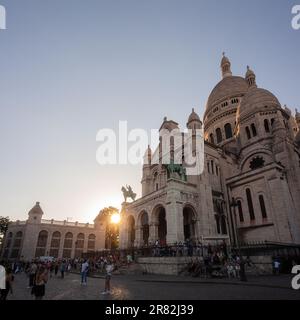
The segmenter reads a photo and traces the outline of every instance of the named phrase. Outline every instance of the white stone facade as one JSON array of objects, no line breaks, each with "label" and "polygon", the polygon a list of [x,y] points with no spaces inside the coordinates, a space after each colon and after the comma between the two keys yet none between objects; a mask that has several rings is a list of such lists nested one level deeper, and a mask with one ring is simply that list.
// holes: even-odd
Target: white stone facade
[{"label": "white stone facade", "polygon": [[83,253],[93,252],[105,248],[105,232],[106,228],[100,217],[95,218],[94,224],[86,224],[75,222],[48,220],[42,220],[43,212],[38,201],[35,206],[30,210],[28,219],[25,221],[18,221],[10,223],[4,240],[2,254],[2,259],[6,259],[17,260],[22,259],[26,261],[43,256],[50,256],[56,258],[80,258]]},{"label": "white stone facade", "polygon": [[[221,62],[221,67],[223,78],[212,91],[208,99],[203,121],[205,142],[205,170],[200,176],[189,176],[185,179],[178,175],[169,176],[167,167],[162,164],[151,164],[151,156],[160,152],[160,145],[153,154],[149,147],[146,156],[148,161],[143,165],[142,186],[142,197],[134,202],[123,204],[120,237],[120,248],[129,248],[152,244],[157,240],[169,244],[190,239],[212,244],[223,240],[233,243],[237,241],[244,242],[270,241],[291,244],[300,244],[300,114],[296,111],[295,117],[286,106],[282,107],[277,99],[271,92],[257,87],[255,73],[248,67],[245,78],[232,75],[230,60],[224,56]],[[187,127],[191,129],[202,128],[202,123],[194,110],[188,120]],[[165,118],[161,128],[171,130],[178,127],[177,123]]]}]

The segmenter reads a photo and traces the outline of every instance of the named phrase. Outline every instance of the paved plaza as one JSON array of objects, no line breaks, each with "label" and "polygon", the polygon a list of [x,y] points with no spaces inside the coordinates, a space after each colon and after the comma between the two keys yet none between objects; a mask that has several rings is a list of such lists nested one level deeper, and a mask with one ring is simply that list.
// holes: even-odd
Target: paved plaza
[{"label": "paved plaza", "polygon": [[[291,299],[300,300],[300,290],[296,291],[291,288],[291,276],[271,276],[249,277],[248,283],[242,283],[238,280],[220,279],[204,279],[188,277],[163,276],[145,275],[114,275],[112,279],[112,291],[111,295],[100,295],[104,287],[104,278],[88,278],[88,285],[83,287],[80,283],[80,275],[71,273],[63,279],[54,277],[47,283],[45,300],[139,300],[143,299],[148,300],[180,299],[184,300],[223,299]],[[23,274],[19,274],[15,276],[14,287],[14,294],[8,296],[8,300],[32,300],[31,290],[27,288],[28,284],[28,278]]]}]

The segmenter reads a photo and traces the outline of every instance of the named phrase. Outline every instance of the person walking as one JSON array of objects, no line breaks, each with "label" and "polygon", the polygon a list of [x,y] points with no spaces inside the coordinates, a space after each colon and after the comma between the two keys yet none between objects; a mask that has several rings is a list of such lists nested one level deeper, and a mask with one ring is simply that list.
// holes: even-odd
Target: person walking
[{"label": "person walking", "polygon": [[13,280],[14,278],[13,273],[11,268],[7,268],[6,270],[5,283],[5,288],[4,288],[0,290],[0,301],[2,301],[6,300],[9,292],[12,294],[13,294],[13,290],[12,286]]},{"label": "person walking", "polygon": [[54,271],[55,276],[57,276],[59,268],[59,266],[58,262],[55,262]]},{"label": "person walking", "polygon": [[33,287],[34,281],[35,276],[37,271],[37,265],[34,260],[30,265],[29,272],[29,282],[28,289]]},{"label": "person walking", "polygon": [[89,264],[87,260],[84,260],[83,264],[82,262],[81,271],[81,284],[83,285],[87,285],[87,275],[89,267]]},{"label": "person walking", "polygon": [[48,270],[42,264],[37,271],[34,284],[33,291],[34,296],[35,294],[35,299],[38,300],[42,300],[45,294],[45,290],[46,284],[48,280]]},{"label": "person walking", "polygon": [[112,273],[112,272],[114,269],[114,267],[111,261],[109,259],[106,267],[105,285],[105,290],[101,293],[104,294],[110,294],[111,287],[110,284]]},{"label": "person walking", "polygon": [[274,271],[275,275],[279,275],[280,271],[280,263],[278,259],[275,259],[274,264]]},{"label": "person walking", "polygon": [[61,263],[60,267],[61,277],[63,279],[64,279],[64,275],[66,270],[66,262],[63,260]]}]

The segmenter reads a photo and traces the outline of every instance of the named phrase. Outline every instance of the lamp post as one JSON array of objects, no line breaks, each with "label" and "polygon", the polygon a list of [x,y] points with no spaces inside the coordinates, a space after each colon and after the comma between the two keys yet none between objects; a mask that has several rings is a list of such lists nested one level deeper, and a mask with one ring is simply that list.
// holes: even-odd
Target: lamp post
[{"label": "lamp post", "polygon": [[231,200],[230,207],[234,208],[233,209],[234,220],[235,236],[237,245],[240,259],[240,280],[243,281],[247,281],[247,279],[245,269],[245,262],[242,255],[240,245],[239,235],[238,231],[236,213],[236,208],[238,205],[234,197],[232,197],[232,202]]}]

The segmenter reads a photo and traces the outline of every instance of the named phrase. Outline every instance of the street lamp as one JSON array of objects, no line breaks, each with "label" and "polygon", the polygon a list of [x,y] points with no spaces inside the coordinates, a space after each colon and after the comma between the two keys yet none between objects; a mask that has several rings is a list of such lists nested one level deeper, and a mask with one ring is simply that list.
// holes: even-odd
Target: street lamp
[{"label": "street lamp", "polygon": [[237,224],[236,209],[236,208],[238,205],[238,204],[233,196],[230,205],[230,207],[233,207],[234,219],[234,226],[235,230],[236,240],[237,245],[240,259],[240,280],[243,281],[247,281],[247,279],[245,269],[245,262],[242,255],[240,246],[239,235]]}]

